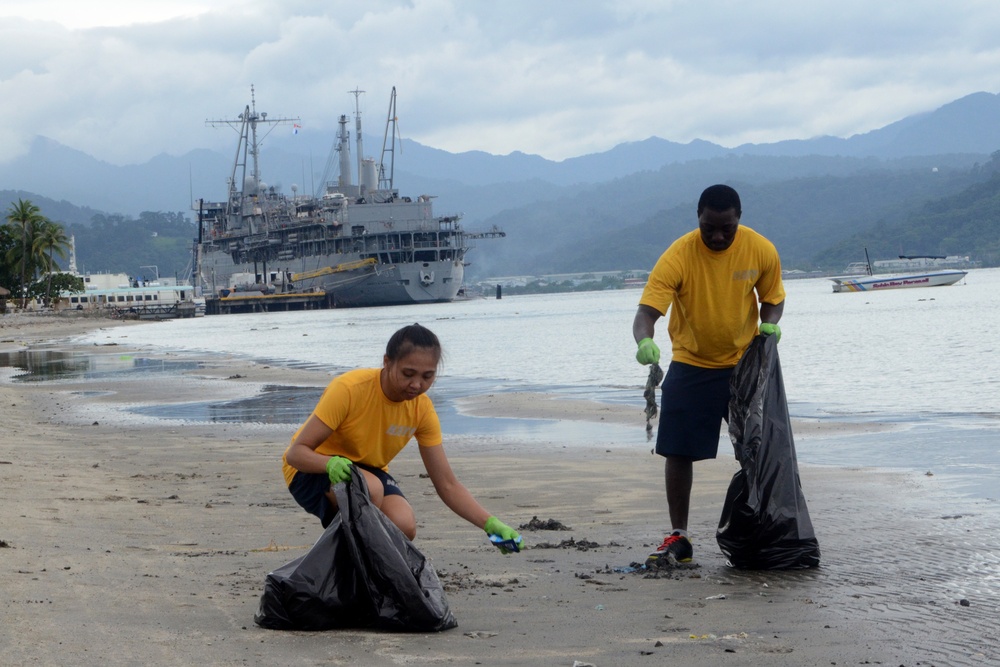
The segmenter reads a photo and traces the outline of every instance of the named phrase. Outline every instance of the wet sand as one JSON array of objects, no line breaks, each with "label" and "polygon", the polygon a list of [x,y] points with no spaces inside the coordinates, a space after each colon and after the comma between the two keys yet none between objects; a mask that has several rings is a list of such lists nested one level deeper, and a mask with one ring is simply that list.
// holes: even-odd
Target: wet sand
[{"label": "wet sand", "polygon": [[[0,615],[0,663],[7,665],[261,664],[646,665],[671,663],[693,665],[980,665],[1000,662],[1000,544],[998,503],[952,497],[936,476],[802,466],[802,485],[822,550],[821,568],[797,572],[748,572],[729,569],[713,538],[725,492],[737,464],[729,457],[696,465],[691,527],[697,566],[652,576],[615,571],[643,559],[667,529],[661,460],[640,450],[554,443],[545,447],[488,436],[444,441],[459,478],[496,514],[513,525],[554,518],[568,531],[525,531],[528,550],[504,557],[438,500],[412,446],[391,467],[419,516],[417,545],[439,571],[459,627],[439,634],[395,634],[354,629],[312,633],[262,630],[252,621],[267,572],[304,552],[321,532],[318,522],[295,506],[282,483],[279,459],[292,430],[288,425],[191,423],[132,418],[120,407],[165,400],[188,401],[251,395],[266,383],[324,387],[328,375],[215,357],[195,369],[154,379],[117,376],[27,384],[0,374],[0,566],[3,582]],[[641,429],[645,418],[617,407],[534,395],[470,398],[459,409],[470,415],[567,420],[634,420]],[[123,326],[105,321],[0,316],[0,350],[66,348],[61,339],[97,326]],[[837,426],[796,424],[796,438],[837,438]]]}]

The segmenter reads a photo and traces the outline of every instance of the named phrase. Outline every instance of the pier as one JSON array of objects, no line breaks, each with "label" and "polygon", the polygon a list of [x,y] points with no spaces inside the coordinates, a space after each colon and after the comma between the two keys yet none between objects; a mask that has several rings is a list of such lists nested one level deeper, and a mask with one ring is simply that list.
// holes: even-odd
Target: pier
[{"label": "pier", "polygon": [[212,315],[219,314],[227,314],[313,310],[333,308],[332,300],[328,300],[326,292],[321,291],[304,293],[284,294],[265,294],[257,292],[239,293],[232,293],[224,297],[206,298],[206,314]]}]

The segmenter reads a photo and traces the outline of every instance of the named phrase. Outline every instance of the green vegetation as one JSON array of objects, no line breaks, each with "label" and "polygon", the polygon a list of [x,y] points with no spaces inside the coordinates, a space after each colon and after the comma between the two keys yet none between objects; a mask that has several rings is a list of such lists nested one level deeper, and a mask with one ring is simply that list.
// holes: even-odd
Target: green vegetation
[{"label": "green vegetation", "polygon": [[983,267],[1000,266],[1000,150],[985,168],[989,175],[988,180],[974,184],[957,194],[927,202],[907,213],[902,219],[882,218],[872,227],[856,234],[820,252],[816,257],[817,263],[836,266],[863,259],[863,248],[867,248],[872,259],[892,258],[902,254],[951,255],[970,255],[971,259],[981,262]]},{"label": "green vegetation", "polygon": [[29,200],[20,199],[15,203],[11,203],[5,217],[5,224],[0,227],[0,286],[5,286],[23,309],[30,299],[41,298],[47,305],[61,289],[77,289],[81,292],[84,287],[82,279],[55,273],[61,270],[56,258],[65,258],[70,244],[63,227],[42,215],[40,208]]},{"label": "green vegetation", "polygon": [[77,223],[69,225],[68,232],[75,237],[78,264],[81,272],[122,272],[132,276],[149,273],[142,267],[156,266],[159,276],[173,276],[181,280],[189,280],[193,244],[197,227],[182,213],[142,212],[138,219],[118,214],[99,214],[93,216],[89,225]]},{"label": "green vegetation", "polygon": [[[986,266],[1000,264],[1000,256],[990,250],[1000,236],[1000,219],[989,200],[998,189],[993,179],[1000,166],[996,155],[980,164],[939,156],[896,162],[881,160],[735,157],[673,165],[608,184],[580,188],[570,196],[513,207],[482,222],[499,226],[508,234],[506,239],[477,249],[466,277],[473,279],[496,275],[537,275],[593,271],[609,271],[651,266],[673,240],[696,227],[696,201],[701,188],[716,181],[732,184],[740,193],[744,211],[742,222],[767,236],[778,247],[784,269],[840,271],[850,262],[863,259],[863,249],[867,244],[874,260],[904,254],[968,254]],[[876,242],[881,235],[887,242],[881,247]]]}]

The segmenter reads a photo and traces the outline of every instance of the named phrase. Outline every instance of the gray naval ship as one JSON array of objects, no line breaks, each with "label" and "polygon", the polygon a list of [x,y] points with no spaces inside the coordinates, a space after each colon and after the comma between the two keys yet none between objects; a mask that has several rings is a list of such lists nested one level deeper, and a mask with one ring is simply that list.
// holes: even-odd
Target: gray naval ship
[{"label": "gray naval ship", "polygon": [[259,169],[258,126],[276,123],[297,123],[298,118],[272,118],[257,112],[252,88],[251,102],[236,120],[206,121],[211,124],[229,124],[239,131],[240,139],[228,186],[228,199],[224,202],[197,201],[198,229],[193,261],[196,284],[202,286],[208,299],[225,299],[248,293],[319,297],[323,307],[356,307],[453,301],[461,291],[470,239],[504,237],[499,229],[472,235],[460,226],[460,215],[434,216],[431,196],[400,196],[393,183],[396,146],[396,91],[393,87],[380,162],[362,156],[361,118],[357,100],[360,90],[351,91],[356,99],[357,184],[353,182],[347,115],[340,115],[338,137],[327,166],[339,161],[339,178],[324,184],[322,192],[299,196],[294,185],[290,197],[263,183]]}]

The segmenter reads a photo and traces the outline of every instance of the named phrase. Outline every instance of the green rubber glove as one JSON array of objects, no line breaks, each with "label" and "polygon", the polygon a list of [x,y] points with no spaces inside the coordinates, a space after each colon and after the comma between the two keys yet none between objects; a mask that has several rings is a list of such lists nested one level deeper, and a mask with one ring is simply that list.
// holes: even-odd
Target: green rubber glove
[{"label": "green rubber glove", "polygon": [[340,456],[333,456],[327,461],[326,470],[330,480],[331,484],[335,485],[341,482],[348,481],[351,477],[351,470],[352,462],[347,458]]},{"label": "green rubber glove", "polygon": [[764,322],[760,324],[759,330],[761,335],[776,335],[776,342],[780,342],[781,334],[781,328],[776,324]]},{"label": "green rubber glove", "polygon": [[[506,540],[516,540],[521,537],[516,531],[502,522],[495,516],[490,516],[487,520],[484,526],[485,532],[489,535],[497,535]],[[505,554],[510,553],[510,550],[501,547],[501,552]],[[524,548],[523,539],[520,547]]]},{"label": "green rubber glove", "polygon": [[654,363],[659,363],[660,357],[660,351],[658,347],[655,343],[652,338],[645,338],[638,342],[638,349],[636,355],[636,359],[640,364],[647,365]]}]

